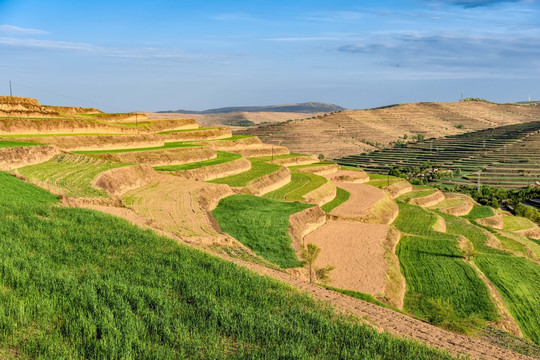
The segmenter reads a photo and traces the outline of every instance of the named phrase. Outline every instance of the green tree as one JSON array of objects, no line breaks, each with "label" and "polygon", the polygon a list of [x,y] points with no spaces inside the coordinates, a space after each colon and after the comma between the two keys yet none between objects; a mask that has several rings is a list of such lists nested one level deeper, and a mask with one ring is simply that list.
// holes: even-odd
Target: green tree
[{"label": "green tree", "polygon": [[310,243],[307,244],[307,249],[304,249],[302,253],[302,257],[306,262],[308,264],[310,280],[310,283],[313,283],[313,266],[320,253],[321,249],[314,244]]}]

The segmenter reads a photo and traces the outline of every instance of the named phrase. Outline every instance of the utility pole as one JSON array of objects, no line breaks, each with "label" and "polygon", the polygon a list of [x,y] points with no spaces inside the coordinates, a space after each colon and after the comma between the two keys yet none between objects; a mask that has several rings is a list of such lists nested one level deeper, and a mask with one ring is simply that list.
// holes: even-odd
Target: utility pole
[{"label": "utility pole", "polygon": [[10,97],[12,97],[12,83],[10,79],[9,83],[10,89]]},{"label": "utility pole", "polygon": [[461,100],[463,100],[463,90],[461,90]]}]

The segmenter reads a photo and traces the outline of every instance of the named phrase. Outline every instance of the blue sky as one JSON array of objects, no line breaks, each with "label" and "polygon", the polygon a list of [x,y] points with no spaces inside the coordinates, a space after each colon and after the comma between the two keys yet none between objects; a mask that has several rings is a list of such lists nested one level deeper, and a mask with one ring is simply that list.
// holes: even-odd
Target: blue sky
[{"label": "blue sky", "polygon": [[13,82],[14,95],[34,97],[44,104],[95,106],[107,111],[152,111],[172,109],[201,109],[241,105],[262,105],[311,101],[331,102],[350,108],[366,108],[405,102],[459,100],[461,90],[465,97],[480,97],[499,102],[540,99],[540,0],[481,0],[327,1],[239,1],[114,1],[57,1],[0,0],[0,96],[9,94],[9,79]]}]

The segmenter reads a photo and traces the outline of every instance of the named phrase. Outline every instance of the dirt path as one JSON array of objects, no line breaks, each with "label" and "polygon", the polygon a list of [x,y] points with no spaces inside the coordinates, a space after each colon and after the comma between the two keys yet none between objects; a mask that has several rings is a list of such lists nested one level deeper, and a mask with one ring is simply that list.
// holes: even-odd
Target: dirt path
[{"label": "dirt path", "polygon": [[335,208],[331,212],[332,215],[348,218],[361,217],[367,214],[370,208],[374,206],[378,201],[384,199],[385,195],[383,191],[377,188],[365,184],[343,183],[339,183],[338,186],[346,190],[350,193],[350,198],[345,202]]},{"label": "dirt path", "polygon": [[346,313],[352,314],[364,319],[381,331],[386,331],[399,337],[411,338],[429,345],[445,349],[454,354],[461,354],[468,355],[473,359],[498,360],[511,360],[516,359],[531,360],[532,358],[503,349],[481,340],[453,333],[436,327],[397,312],[362,301],[306,282],[285,273],[254,264],[248,263],[238,259],[232,259],[224,255],[219,256],[259,273],[287,283],[300,290],[305,291],[317,299],[328,302]]},{"label": "dirt path", "polygon": [[315,266],[323,267],[330,265],[335,267],[330,276],[332,286],[342,289],[347,289],[372,294],[383,294],[386,283],[385,275],[388,270],[384,257],[385,249],[383,245],[388,231],[388,225],[372,224],[366,224],[355,221],[336,220],[338,221],[330,221],[304,238],[305,243],[313,243],[322,249]]}]

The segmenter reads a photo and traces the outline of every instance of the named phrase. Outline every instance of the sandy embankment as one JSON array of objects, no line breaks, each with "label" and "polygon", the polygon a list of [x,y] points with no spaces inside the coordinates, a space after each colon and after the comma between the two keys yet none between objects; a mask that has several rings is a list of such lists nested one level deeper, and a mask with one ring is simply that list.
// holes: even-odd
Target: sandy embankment
[{"label": "sandy embankment", "polygon": [[200,147],[187,147],[155,150],[115,153],[97,154],[93,156],[114,162],[131,163],[146,164],[154,166],[175,165],[201,161],[213,159],[217,157],[216,151],[211,148],[202,146]]},{"label": "sandy embankment", "polygon": [[330,174],[326,176],[329,180],[335,183],[364,183],[369,181],[369,174],[363,171],[345,170],[338,170],[337,172]]},{"label": "sandy embankment", "polygon": [[235,175],[247,171],[251,170],[251,162],[243,157],[226,163],[225,163],[188,170],[167,172],[173,175],[187,179],[203,181],[207,181],[219,178]]},{"label": "sandy embankment", "polygon": [[412,185],[408,182],[404,180],[400,181],[398,181],[388,186],[384,187],[384,189],[392,198],[396,198],[405,193],[412,191]]},{"label": "sandy embankment", "polygon": [[5,171],[11,170],[20,167],[36,164],[47,161],[59,153],[59,149],[55,146],[46,145],[42,146],[33,146],[0,148],[0,170]]},{"label": "sandy embankment", "polygon": [[445,196],[444,195],[440,190],[436,190],[435,192],[429,195],[421,197],[411,199],[408,203],[414,205],[425,207],[433,206],[445,200]]},{"label": "sandy embankment", "polygon": [[369,223],[390,224],[398,215],[399,209],[395,201],[388,196],[385,192],[375,187],[363,184],[345,183],[339,183],[339,186],[350,193],[350,198],[345,202],[331,211],[330,215],[347,220],[355,220]]},{"label": "sandy embankment", "polygon": [[240,192],[247,193],[259,196],[261,196],[267,193],[278,189],[287,184],[291,181],[291,172],[287,167],[283,167],[276,172],[270,174],[259,178],[252,181],[248,183],[248,185],[242,188],[236,188]]}]

